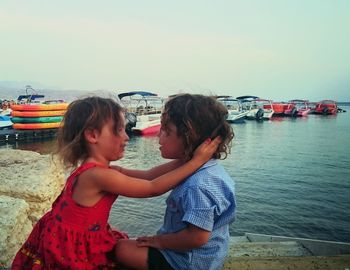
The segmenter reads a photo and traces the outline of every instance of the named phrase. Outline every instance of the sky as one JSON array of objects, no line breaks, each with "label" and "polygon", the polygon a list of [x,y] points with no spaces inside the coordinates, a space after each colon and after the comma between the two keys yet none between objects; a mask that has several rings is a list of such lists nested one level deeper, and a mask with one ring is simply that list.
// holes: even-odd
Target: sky
[{"label": "sky", "polygon": [[58,90],[107,90],[119,92],[138,90],[147,90],[163,96],[181,92],[237,96],[244,95],[253,95],[278,101],[301,98],[316,101],[323,99],[333,99],[339,101],[350,101],[350,1],[346,0],[227,0],[223,1],[191,0],[182,1],[148,0],[129,1],[109,0],[71,1],[0,0],[0,82],[31,82],[40,87]]}]

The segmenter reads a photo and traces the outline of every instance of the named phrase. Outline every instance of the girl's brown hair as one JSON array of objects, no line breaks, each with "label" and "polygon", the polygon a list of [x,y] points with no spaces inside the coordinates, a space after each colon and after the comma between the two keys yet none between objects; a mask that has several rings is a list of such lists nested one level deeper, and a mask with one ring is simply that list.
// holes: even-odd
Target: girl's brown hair
[{"label": "girl's brown hair", "polygon": [[81,162],[88,157],[89,152],[84,135],[84,131],[87,129],[95,129],[100,131],[105,123],[110,119],[112,119],[114,123],[114,129],[116,133],[121,122],[120,119],[120,113],[124,111],[121,106],[112,99],[94,96],[92,97],[88,97],[76,100],[69,104],[61,125],[59,129],[57,138],[58,142],[56,153],[65,167],[76,167],[80,161]]},{"label": "girl's brown hair", "polygon": [[219,146],[213,157],[217,159],[225,159],[230,151],[231,146],[231,142],[234,136],[234,133],[230,124],[226,120],[228,111],[225,106],[212,97],[202,95],[180,94],[170,98],[165,105],[162,115],[162,127],[166,131],[170,122],[177,127],[177,135],[182,137],[185,148],[185,156],[186,160],[192,158],[194,150],[206,139],[209,138],[213,139],[217,136],[221,137],[222,141]]}]

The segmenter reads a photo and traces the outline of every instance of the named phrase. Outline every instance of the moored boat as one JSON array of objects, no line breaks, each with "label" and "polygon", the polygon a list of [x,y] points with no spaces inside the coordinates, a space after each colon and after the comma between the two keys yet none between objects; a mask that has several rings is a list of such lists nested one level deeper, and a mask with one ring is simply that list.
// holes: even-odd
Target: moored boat
[{"label": "moored boat", "polygon": [[274,111],[274,115],[277,116],[283,116],[286,109],[288,109],[288,104],[284,102],[272,102],[272,107]]},{"label": "moored boat", "polygon": [[68,103],[63,102],[61,103],[42,103],[38,104],[34,103],[22,104],[15,104],[11,105],[12,112],[13,111],[41,111],[66,110],[68,106]]},{"label": "moored boat", "polygon": [[308,100],[295,99],[290,101],[287,103],[292,105],[284,111],[285,115],[294,117],[301,116],[307,116],[309,113],[311,109],[308,106]]},{"label": "moored boat", "polygon": [[23,130],[31,130],[44,129],[48,129],[59,128],[59,127],[61,123],[59,122],[50,122],[46,123],[14,123],[13,126],[14,129]]},{"label": "moored boat", "polygon": [[247,119],[256,120],[269,120],[273,116],[274,112],[272,105],[272,101],[271,100],[263,99],[257,98],[259,99],[253,99],[253,100],[249,102],[248,114],[246,116]]},{"label": "moored boat", "polygon": [[309,114],[314,114],[315,112],[316,107],[317,103],[318,102],[309,102],[311,101],[307,102],[307,105],[309,109],[310,109]]},{"label": "moored boat", "polygon": [[[32,129],[49,129],[58,128],[62,120],[67,108],[69,104],[65,102],[61,99],[57,100],[44,100],[45,96],[35,93],[34,89],[27,85],[26,88],[26,95],[21,95],[17,98],[17,102],[10,105],[11,111],[11,116],[14,122],[13,127],[15,129],[23,129],[27,130]],[[29,90],[33,92],[33,94],[28,93]]]},{"label": "moored boat", "polygon": [[217,96],[216,99],[220,102],[227,108],[228,112],[227,118],[226,120],[231,123],[243,123],[245,118],[245,116],[250,112],[247,110],[243,110],[242,104],[241,101],[230,96]]},{"label": "moored boat", "polygon": [[139,135],[146,136],[156,135],[159,133],[161,125],[161,115],[159,114],[147,114],[145,115],[137,115],[136,126],[132,127],[132,131],[135,135]]},{"label": "moored boat", "polygon": [[12,117],[11,120],[14,123],[47,123],[60,122],[63,120],[63,116],[50,116],[46,117]]},{"label": "moored boat", "polygon": [[319,102],[316,105],[314,113],[317,114],[327,115],[336,114],[338,111],[338,107],[335,101],[331,100],[323,100]]},{"label": "moored boat", "polygon": [[14,117],[45,117],[58,116],[62,116],[65,114],[66,110],[56,110],[38,111],[22,111],[12,110],[10,114]]},{"label": "moored boat", "polygon": [[158,96],[157,94],[145,91],[132,91],[118,94],[118,97],[121,103],[126,109],[128,113],[132,113],[136,115],[136,122],[131,128],[132,133],[136,135],[149,136],[158,134],[160,130],[161,112],[162,112],[163,104],[164,99]]}]

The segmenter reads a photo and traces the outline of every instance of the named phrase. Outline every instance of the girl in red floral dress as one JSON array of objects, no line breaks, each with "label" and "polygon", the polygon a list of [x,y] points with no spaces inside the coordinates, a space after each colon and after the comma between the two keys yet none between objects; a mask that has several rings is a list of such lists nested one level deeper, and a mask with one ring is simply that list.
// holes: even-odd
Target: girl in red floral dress
[{"label": "girl in red floral dress", "polygon": [[193,158],[186,163],[181,164],[177,161],[172,161],[156,167],[148,171],[133,171],[139,178],[126,176],[120,166],[111,167],[109,163],[123,157],[125,147],[129,139],[125,131],[125,122],[123,108],[113,100],[95,96],[74,101],[70,104],[58,133],[58,148],[57,153],[64,165],[68,168],[75,168],[73,172],[68,178],[65,186],[61,194],[52,205],[52,209],[48,212],[37,222],[28,238],[16,255],[12,265],[12,269],[72,269],[76,270],[103,269],[115,269],[114,248],[119,239],[127,238],[127,234],[111,229],[108,223],[109,214],[111,207],[118,195],[139,198],[155,196],[162,194],[173,188],[211,158],[220,142],[219,138],[212,141],[208,140],[199,146]]}]

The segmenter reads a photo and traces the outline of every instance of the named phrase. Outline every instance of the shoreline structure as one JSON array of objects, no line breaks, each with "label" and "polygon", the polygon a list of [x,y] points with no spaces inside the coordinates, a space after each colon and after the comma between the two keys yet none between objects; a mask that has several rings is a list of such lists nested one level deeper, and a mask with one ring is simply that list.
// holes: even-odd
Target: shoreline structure
[{"label": "shoreline structure", "polygon": [[[60,193],[65,183],[65,174],[63,168],[53,161],[50,155],[41,155],[33,151],[6,149],[0,149],[0,269],[9,269],[14,256],[31,231],[34,223],[50,208],[52,203]],[[244,270],[261,269],[265,270],[284,269],[350,269],[350,243],[345,243],[315,240],[309,239],[274,236],[247,233],[243,236],[231,237],[230,242],[230,250],[223,269],[239,269]]]}]

